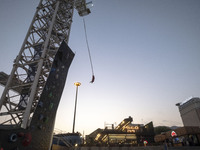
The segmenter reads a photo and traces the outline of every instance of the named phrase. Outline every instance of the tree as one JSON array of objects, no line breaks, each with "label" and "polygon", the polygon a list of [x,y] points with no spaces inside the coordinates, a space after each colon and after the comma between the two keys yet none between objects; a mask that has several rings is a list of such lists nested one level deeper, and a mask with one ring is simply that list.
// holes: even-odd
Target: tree
[{"label": "tree", "polygon": [[159,134],[163,133],[161,132],[166,132],[171,130],[171,128],[166,126],[156,126],[158,127],[154,127],[154,131],[156,135]]}]

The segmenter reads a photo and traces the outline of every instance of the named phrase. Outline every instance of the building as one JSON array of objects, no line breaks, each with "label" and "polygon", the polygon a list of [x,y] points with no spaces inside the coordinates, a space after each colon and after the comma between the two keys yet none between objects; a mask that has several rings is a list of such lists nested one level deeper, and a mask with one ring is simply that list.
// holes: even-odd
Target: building
[{"label": "building", "polygon": [[88,145],[107,146],[107,145],[112,146],[128,146],[141,145],[154,143],[154,130],[153,123],[151,122],[145,125],[141,124],[132,124],[131,122],[133,121],[132,117],[128,117],[130,118],[125,118],[115,129],[113,125],[111,129],[107,128],[103,129],[98,129],[93,132],[89,135],[86,136],[86,144]]},{"label": "building", "polygon": [[158,135],[156,135],[154,139],[156,143],[160,143],[161,144],[165,143],[169,146],[199,146],[200,144],[200,128],[198,127],[192,127],[186,126],[188,127],[182,127],[169,131],[166,132]]},{"label": "building", "polygon": [[200,144],[200,98],[196,97],[194,97],[182,103],[177,103],[176,106],[178,106],[180,114],[184,127],[182,127],[156,135],[154,139],[156,143],[160,143],[161,144],[165,143],[169,146],[199,146]]},{"label": "building", "polygon": [[191,126],[200,127],[200,98],[195,97],[190,99],[187,102],[181,103],[176,104],[176,106],[178,106],[180,113],[183,123],[184,126]]},{"label": "building", "polygon": [[81,134],[77,132],[78,133],[71,133],[55,134],[53,137],[52,145],[55,147],[56,145],[57,147],[59,146],[63,147],[62,146],[66,148],[67,147],[69,148],[75,146],[79,146],[83,144],[83,140]]}]

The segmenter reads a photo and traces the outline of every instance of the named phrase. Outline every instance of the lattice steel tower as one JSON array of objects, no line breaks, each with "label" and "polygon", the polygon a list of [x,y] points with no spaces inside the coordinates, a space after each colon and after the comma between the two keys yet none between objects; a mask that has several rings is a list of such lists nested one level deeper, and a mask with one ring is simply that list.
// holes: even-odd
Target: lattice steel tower
[{"label": "lattice steel tower", "polygon": [[61,44],[63,40],[67,43],[69,38],[72,21],[73,11],[75,7],[77,9],[80,16],[84,16],[90,13],[90,10],[86,6],[85,0],[40,0],[40,1],[30,26],[19,53],[14,61],[14,64],[10,76],[2,72],[0,74],[1,82],[5,87],[0,100],[0,117],[4,117],[4,121],[0,125],[11,125],[24,128],[25,130],[29,125],[33,115],[46,82],[56,53]]}]

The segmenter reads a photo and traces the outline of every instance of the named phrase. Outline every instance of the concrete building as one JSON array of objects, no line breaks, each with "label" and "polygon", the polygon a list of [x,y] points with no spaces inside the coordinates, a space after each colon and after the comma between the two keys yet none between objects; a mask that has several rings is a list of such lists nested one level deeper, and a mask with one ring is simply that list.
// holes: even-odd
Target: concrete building
[{"label": "concrete building", "polygon": [[176,104],[176,106],[178,106],[180,113],[183,123],[184,126],[191,126],[200,127],[200,98],[195,97],[193,98],[192,98],[185,102]]}]

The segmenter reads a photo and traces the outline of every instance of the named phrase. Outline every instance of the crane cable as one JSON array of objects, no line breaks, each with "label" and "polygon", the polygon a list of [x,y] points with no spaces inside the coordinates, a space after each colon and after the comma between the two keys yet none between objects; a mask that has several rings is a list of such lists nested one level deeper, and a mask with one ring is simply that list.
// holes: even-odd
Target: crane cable
[{"label": "crane cable", "polygon": [[84,29],[85,33],[85,37],[88,51],[88,55],[89,55],[90,62],[92,73],[92,81],[91,79],[90,83],[93,83],[95,79],[93,66],[92,61],[91,54],[88,41],[87,34],[85,20],[83,16]]}]

